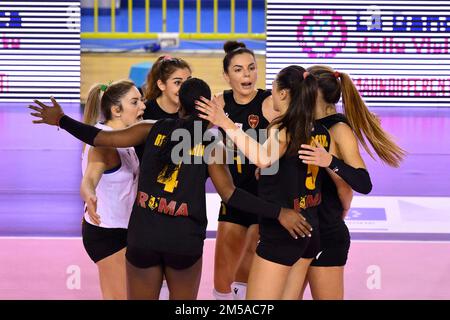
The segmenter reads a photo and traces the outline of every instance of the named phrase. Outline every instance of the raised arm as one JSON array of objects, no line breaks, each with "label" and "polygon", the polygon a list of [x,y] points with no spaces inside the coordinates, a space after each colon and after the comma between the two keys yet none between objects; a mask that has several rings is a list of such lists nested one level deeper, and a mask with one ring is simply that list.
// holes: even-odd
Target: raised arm
[{"label": "raised arm", "polygon": [[138,145],[144,143],[149,133],[154,122],[152,121],[142,121],[124,129],[109,131],[104,131],[94,127],[75,120],[66,115],[61,107],[53,97],[51,97],[53,107],[47,105],[37,100],[33,100],[37,105],[29,105],[29,108],[36,111],[30,115],[41,119],[32,121],[37,124],[43,123],[58,126],[67,131],[76,138],[86,143],[94,146],[117,147],[129,147]]},{"label": "raised arm", "polygon": [[201,112],[198,116],[222,128],[230,138],[247,158],[258,167],[263,168],[268,167],[279,159],[283,155],[286,150],[287,143],[285,130],[278,131],[278,130],[274,128],[269,132],[269,136],[265,143],[262,145],[236,126],[231,119],[226,116],[223,109],[214,102],[202,97],[202,101],[197,101],[197,109]]}]

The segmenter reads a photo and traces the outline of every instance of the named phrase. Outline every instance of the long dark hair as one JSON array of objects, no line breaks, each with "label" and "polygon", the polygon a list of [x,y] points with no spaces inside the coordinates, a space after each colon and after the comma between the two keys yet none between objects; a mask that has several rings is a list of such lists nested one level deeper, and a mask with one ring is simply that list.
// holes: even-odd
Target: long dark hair
[{"label": "long dark hair", "polygon": [[[196,78],[192,78],[185,81],[181,86],[179,92],[180,106],[180,110],[184,115],[182,118],[178,119],[174,128],[168,132],[158,153],[158,159],[160,171],[162,172],[161,177],[164,179],[168,179],[177,168],[179,164],[178,163],[174,163],[171,157],[172,150],[180,141],[172,141],[171,136],[178,129],[184,129],[188,131],[191,137],[190,146],[193,147],[202,141],[203,134],[207,129],[209,122],[198,117],[199,112],[195,107],[195,101],[200,99],[202,96],[208,99],[211,99],[211,90],[207,83],[200,79]],[[202,132],[202,137],[196,137],[194,133],[194,127],[195,123],[201,124]]]},{"label": "long dark hair", "polygon": [[223,70],[227,75],[228,73],[228,68],[233,57],[240,54],[247,53],[251,55],[255,58],[254,53],[252,50],[248,49],[244,43],[235,41],[228,41],[224,44],[223,48],[226,54],[223,59]]},{"label": "long dark hair", "polygon": [[279,130],[286,128],[288,141],[287,154],[291,155],[296,154],[299,149],[301,144],[309,144],[313,127],[314,115],[314,111],[317,97],[318,87],[316,79],[312,76],[308,74],[304,79],[305,71],[303,67],[292,65],[281,70],[278,74],[276,79],[277,89],[281,90],[285,89],[289,91],[290,97],[290,103],[285,113],[274,120],[269,127],[269,129],[278,125]]}]

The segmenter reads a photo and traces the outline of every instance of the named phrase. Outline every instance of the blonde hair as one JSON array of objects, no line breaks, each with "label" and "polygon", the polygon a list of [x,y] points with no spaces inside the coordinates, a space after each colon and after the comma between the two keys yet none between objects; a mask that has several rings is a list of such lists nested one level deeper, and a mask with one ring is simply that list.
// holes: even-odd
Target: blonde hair
[{"label": "blonde hair", "polygon": [[307,69],[311,74],[316,77],[324,99],[327,103],[336,104],[342,96],[342,100],[343,110],[359,142],[372,158],[374,158],[373,154],[368,146],[367,141],[369,142],[375,152],[382,161],[392,167],[398,167],[406,154],[405,150],[396,144],[388,133],[384,131],[377,116],[370,111],[363,100],[353,82],[348,74],[341,72],[337,72],[330,67],[322,65],[316,65]]},{"label": "blonde hair", "polygon": [[108,85],[100,84],[96,84],[90,89],[84,110],[83,122],[92,126],[102,118],[102,120],[107,121],[112,118],[111,107],[115,105],[122,109],[120,101],[129,91],[129,90],[136,85],[131,80],[121,80]]}]

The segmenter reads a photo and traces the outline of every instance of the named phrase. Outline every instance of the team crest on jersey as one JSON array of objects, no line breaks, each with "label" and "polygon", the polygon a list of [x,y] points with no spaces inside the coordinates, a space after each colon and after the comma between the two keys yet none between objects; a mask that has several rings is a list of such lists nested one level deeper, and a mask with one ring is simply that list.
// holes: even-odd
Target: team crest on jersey
[{"label": "team crest on jersey", "polygon": [[259,117],[258,115],[250,114],[248,117],[248,123],[251,128],[254,129],[258,126],[259,122]]},{"label": "team crest on jersey", "polygon": [[155,210],[158,206],[158,202],[159,198],[158,200],[155,196],[150,196],[148,203],[148,207],[153,210]]}]

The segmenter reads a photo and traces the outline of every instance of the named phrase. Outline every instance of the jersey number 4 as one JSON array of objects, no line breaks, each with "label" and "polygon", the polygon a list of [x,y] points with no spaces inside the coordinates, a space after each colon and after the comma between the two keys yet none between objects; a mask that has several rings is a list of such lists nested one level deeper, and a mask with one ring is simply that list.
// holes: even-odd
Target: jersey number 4
[{"label": "jersey number 4", "polygon": [[168,192],[173,193],[175,189],[178,185],[178,179],[177,181],[179,171],[181,164],[180,164],[175,167],[175,168],[172,174],[168,178],[164,178],[165,173],[167,169],[167,166],[162,170],[158,176],[157,182],[158,182],[164,185],[164,191]]}]

